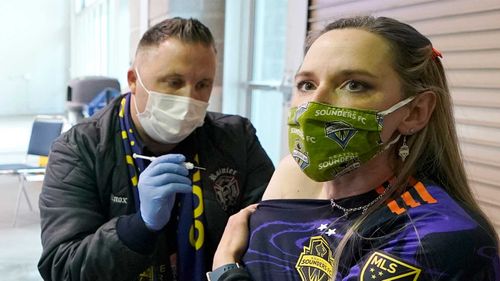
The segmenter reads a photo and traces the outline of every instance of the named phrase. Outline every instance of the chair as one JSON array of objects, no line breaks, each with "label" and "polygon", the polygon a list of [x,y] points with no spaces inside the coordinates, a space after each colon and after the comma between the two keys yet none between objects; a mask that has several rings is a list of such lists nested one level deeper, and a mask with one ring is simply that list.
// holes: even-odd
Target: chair
[{"label": "chair", "polygon": [[[22,195],[24,195],[30,210],[33,211],[33,207],[26,191],[26,183],[33,181],[42,181],[45,173],[45,167],[43,159],[48,157],[51,146],[53,142],[61,133],[64,122],[63,118],[56,116],[37,116],[33,122],[29,144],[25,163],[18,163],[0,164],[0,175],[17,175],[19,179],[19,185],[16,203],[16,209],[13,224],[15,227],[20,205]],[[39,165],[34,165],[27,162],[28,158],[30,155],[39,156]]]},{"label": "chair", "polygon": [[103,108],[108,104],[109,104],[111,100],[121,95],[120,91],[114,88],[112,88],[108,87],[108,88],[103,89],[98,95],[94,97],[92,101],[87,104],[86,108],[86,112],[84,112],[85,117],[86,116],[91,116],[99,110]]},{"label": "chair", "polygon": [[97,95],[106,89],[110,88],[120,92],[120,85],[118,80],[114,78],[101,76],[87,76],[83,77],[80,77],[73,79],[68,82],[66,103],[66,107],[69,123],[73,125],[81,121],[83,118],[88,117],[87,107]]}]

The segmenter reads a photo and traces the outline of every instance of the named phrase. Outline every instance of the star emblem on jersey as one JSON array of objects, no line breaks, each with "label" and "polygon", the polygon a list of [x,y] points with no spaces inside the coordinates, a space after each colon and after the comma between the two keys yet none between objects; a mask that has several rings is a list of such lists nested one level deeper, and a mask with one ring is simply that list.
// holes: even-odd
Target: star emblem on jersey
[{"label": "star emblem on jersey", "polygon": [[333,273],[333,264],[334,260],[332,251],[329,245],[322,236],[314,236],[310,238],[308,245],[303,247],[303,250],[298,259],[295,267],[299,274],[302,281],[330,281]]},{"label": "star emblem on jersey", "polygon": [[344,150],[354,135],[356,134],[357,130],[347,123],[342,121],[337,121],[335,122],[330,122],[325,124],[325,135],[334,141],[342,147]]},{"label": "star emblem on jersey", "polygon": [[364,263],[359,280],[364,281],[400,280],[401,281],[417,281],[421,273],[421,269],[406,262],[401,259],[380,251],[373,252],[365,263]]},{"label": "star emblem on jersey", "polygon": [[320,231],[325,232],[326,229],[326,235],[330,237],[331,236],[336,234],[336,228],[330,229],[328,226],[328,224],[322,224],[316,228]]},{"label": "star emblem on jersey", "polygon": [[328,232],[327,230],[326,235],[330,237],[331,236],[335,234],[336,234],[336,229],[328,229]]},{"label": "star emblem on jersey", "polygon": [[323,231],[326,229],[328,229],[328,228],[327,224],[321,224],[320,227],[317,228],[318,230]]}]

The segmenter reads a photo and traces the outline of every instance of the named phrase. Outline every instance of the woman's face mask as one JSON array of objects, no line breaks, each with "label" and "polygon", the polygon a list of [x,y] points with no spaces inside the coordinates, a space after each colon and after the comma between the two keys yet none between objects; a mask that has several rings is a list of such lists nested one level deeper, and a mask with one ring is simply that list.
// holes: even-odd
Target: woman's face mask
[{"label": "woman's face mask", "polygon": [[168,144],[179,143],[188,136],[198,127],[202,126],[205,118],[208,103],[187,97],[168,94],[148,90],[143,83],[137,69],[135,69],[139,83],[148,94],[148,98],[144,112],[139,112],[137,106],[137,102],[134,102],[138,120],[148,136],[158,142]]},{"label": "woman's face mask", "polygon": [[296,107],[291,107],[288,122],[289,149],[293,157],[304,173],[310,178],[319,182],[330,181],[359,167],[398,141],[400,135],[384,146],[380,136],[383,126],[384,117],[412,101],[414,97],[410,97],[381,112],[348,108],[335,107],[327,104],[312,102]]}]

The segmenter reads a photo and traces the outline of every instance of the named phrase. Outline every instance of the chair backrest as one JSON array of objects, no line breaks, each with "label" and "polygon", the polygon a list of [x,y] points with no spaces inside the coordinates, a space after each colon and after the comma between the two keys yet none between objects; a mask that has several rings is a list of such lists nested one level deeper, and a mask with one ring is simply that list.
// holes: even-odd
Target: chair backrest
[{"label": "chair backrest", "polygon": [[92,116],[95,112],[105,107],[110,101],[116,97],[120,96],[122,94],[117,89],[108,87],[103,90],[88,104],[87,109],[87,114],[88,116]]},{"label": "chair backrest", "polygon": [[80,107],[89,103],[103,90],[107,88],[113,88],[120,92],[120,85],[118,80],[114,78],[107,77],[101,76],[88,76],[72,79],[74,80],[69,81],[67,91],[67,101],[66,105],[68,108],[75,107]]},{"label": "chair backrest", "polygon": [[61,133],[63,126],[64,122],[62,118],[56,118],[36,117],[33,123],[28,149],[28,155],[48,156],[51,146],[53,142]]}]

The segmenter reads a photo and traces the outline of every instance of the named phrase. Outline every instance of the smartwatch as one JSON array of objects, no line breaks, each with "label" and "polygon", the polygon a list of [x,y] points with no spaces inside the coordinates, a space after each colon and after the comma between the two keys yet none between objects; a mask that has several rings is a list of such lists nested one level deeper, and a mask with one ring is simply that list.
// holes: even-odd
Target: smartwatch
[{"label": "smartwatch", "polygon": [[213,271],[207,272],[206,274],[208,281],[218,281],[218,280],[225,272],[242,267],[237,263],[231,263],[219,267],[217,268]]}]

